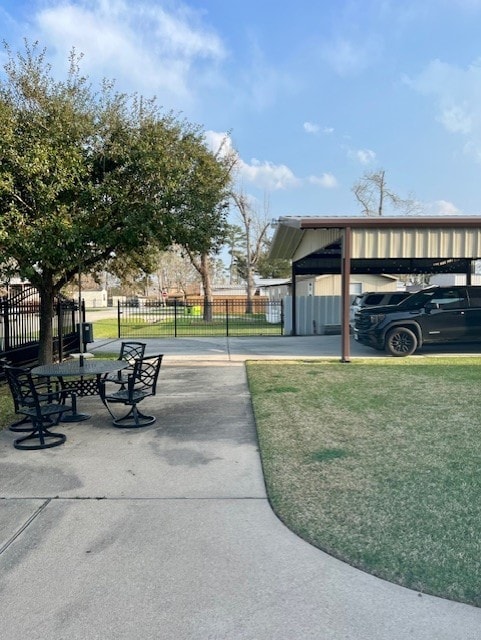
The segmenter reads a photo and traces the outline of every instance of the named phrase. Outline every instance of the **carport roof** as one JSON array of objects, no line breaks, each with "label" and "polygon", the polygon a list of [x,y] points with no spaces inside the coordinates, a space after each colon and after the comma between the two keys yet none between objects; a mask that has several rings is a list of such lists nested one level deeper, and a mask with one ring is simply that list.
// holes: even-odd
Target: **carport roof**
[{"label": "carport roof", "polygon": [[392,274],[445,272],[466,273],[473,259],[481,258],[481,216],[463,216],[421,217],[413,216],[391,217],[282,217],[278,220],[270,254],[272,258],[292,259],[297,274],[341,273],[342,241],[346,228],[350,230],[351,240],[351,273],[388,273]]}]

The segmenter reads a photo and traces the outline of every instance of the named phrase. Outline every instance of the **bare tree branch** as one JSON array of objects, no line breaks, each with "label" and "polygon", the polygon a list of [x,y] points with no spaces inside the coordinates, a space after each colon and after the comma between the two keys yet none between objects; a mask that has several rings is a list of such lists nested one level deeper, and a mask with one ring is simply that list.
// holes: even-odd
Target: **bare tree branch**
[{"label": "bare tree branch", "polygon": [[422,208],[419,202],[412,197],[404,199],[387,186],[386,177],[386,173],[384,169],[380,169],[376,171],[367,172],[353,185],[352,190],[356,199],[360,205],[364,215],[369,216],[381,216],[385,214],[387,206],[405,215],[410,214],[416,214],[421,212]]}]

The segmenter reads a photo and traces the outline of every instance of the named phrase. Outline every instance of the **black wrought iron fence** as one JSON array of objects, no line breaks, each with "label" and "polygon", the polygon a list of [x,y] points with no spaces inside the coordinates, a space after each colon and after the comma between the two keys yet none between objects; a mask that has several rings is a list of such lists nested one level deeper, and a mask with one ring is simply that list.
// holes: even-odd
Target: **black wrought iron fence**
[{"label": "black wrought iron fence", "polygon": [[[31,287],[11,297],[0,298],[0,357],[19,365],[35,362],[38,357],[39,336],[40,330],[39,299],[37,290]],[[66,354],[79,350],[79,342],[77,329],[78,315],[78,305],[73,301],[59,295],[55,300],[55,315],[53,325],[54,354],[61,360]]]},{"label": "black wrought iron fence", "polygon": [[245,300],[234,300],[224,299],[205,304],[201,302],[195,303],[186,303],[175,301],[173,305],[147,304],[138,305],[118,303],[118,338],[193,337],[228,336],[283,335],[283,310],[282,301],[271,301],[261,298],[255,298],[249,306]]}]

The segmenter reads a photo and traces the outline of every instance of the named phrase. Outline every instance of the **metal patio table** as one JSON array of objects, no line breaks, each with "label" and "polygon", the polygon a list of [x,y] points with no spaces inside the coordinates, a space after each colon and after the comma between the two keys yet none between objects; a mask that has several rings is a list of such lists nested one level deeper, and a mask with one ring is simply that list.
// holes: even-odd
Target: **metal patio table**
[{"label": "metal patio table", "polygon": [[[72,422],[86,420],[90,418],[89,414],[78,412],[76,402],[78,396],[88,396],[99,395],[99,387],[102,376],[128,367],[129,363],[119,360],[115,360],[95,359],[69,360],[63,362],[37,366],[31,369],[31,374],[48,378],[55,377],[61,381],[63,389],[67,392],[70,392],[72,403],[72,413],[65,415],[62,419],[63,422]],[[77,378],[74,380],[64,381],[64,378]]]}]

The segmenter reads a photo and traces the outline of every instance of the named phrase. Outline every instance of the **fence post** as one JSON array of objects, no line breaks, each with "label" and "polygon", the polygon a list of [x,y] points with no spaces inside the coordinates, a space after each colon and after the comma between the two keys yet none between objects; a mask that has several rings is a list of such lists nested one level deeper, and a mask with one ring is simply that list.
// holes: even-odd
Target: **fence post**
[{"label": "fence post", "polygon": [[225,300],[226,312],[226,337],[229,337],[229,303],[228,299]]},{"label": "fence post", "polygon": [[63,307],[62,303],[58,297],[57,299],[57,320],[58,342],[58,358],[59,362],[63,362],[63,353],[64,349],[63,336],[64,329],[63,316]]},{"label": "fence post", "polygon": [[120,300],[117,300],[117,327],[118,339],[122,338],[121,337],[121,320],[120,316],[121,316],[120,304]]},{"label": "fence post", "polygon": [[[71,320],[70,324],[73,329],[75,329],[76,325],[76,308],[75,303],[73,303],[70,308],[71,312]],[[76,335],[75,342],[77,339],[78,335],[78,331],[76,331],[75,334]],[[75,344],[76,346],[76,341]]]},{"label": "fence post", "polygon": [[81,309],[81,313],[79,313],[80,320],[79,331],[80,337],[78,342],[82,341],[82,345],[79,344],[79,351],[83,354],[87,350],[87,346],[85,341],[85,337],[84,328],[86,320],[86,314],[85,301],[86,300],[82,299]]},{"label": "fence post", "polygon": [[177,298],[175,298],[174,301],[174,337],[177,337]]},{"label": "fence post", "polygon": [[4,334],[4,340],[3,351],[7,351],[10,347],[10,340],[9,309],[9,299],[5,298],[3,306],[3,312]]}]

